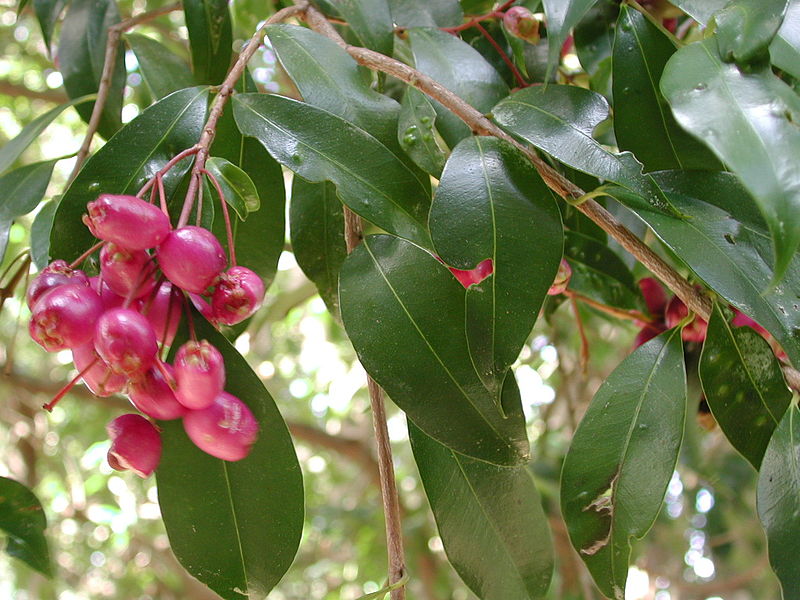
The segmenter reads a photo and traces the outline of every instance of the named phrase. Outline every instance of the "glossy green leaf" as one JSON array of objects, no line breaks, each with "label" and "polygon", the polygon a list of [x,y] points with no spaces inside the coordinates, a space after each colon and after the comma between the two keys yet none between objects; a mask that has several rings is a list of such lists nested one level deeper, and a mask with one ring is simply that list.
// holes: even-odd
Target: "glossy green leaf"
[{"label": "glossy green leaf", "polygon": [[800,0],[790,0],[780,29],[770,45],[770,54],[772,63],[781,69],[789,73],[796,78],[800,78]]},{"label": "glossy green leaf", "polygon": [[188,64],[182,57],[174,53],[162,43],[144,35],[133,33],[129,33],[124,37],[136,57],[141,75],[154,98],[160,99],[175,91],[196,85]]},{"label": "glossy green leaf", "polygon": [[800,153],[800,98],[767,67],[742,72],[736,65],[723,63],[716,51],[713,38],[681,48],[667,63],[661,83],[661,88],[680,124],[710,147],[739,177],[758,203],[771,232],[775,249],[775,281],[782,277],[800,242],[800,170],[796,169],[795,159]]},{"label": "glossy green leaf", "polygon": [[232,27],[230,14],[228,8],[228,0],[184,0],[183,7],[189,38],[194,76],[198,83],[221,85],[231,63],[232,53]]},{"label": "glossy green leaf", "polygon": [[316,286],[320,295],[332,313],[337,316],[339,312],[338,285],[339,272],[347,254],[344,236],[344,218],[342,205],[336,194],[336,187],[329,182],[317,183],[310,183],[296,176],[293,181],[290,209],[290,232],[292,248],[298,264],[305,274]]},{"label": "glossy green leaf", "polygon": [[632,538],[642,539],[657,517],[677,461],[683,435],[686,412],[686,378],[681,337],[679,329],[672,329],[639,347],[617,367],[600,387],[575,433],[564,463],[561,484],[561,506],[572,544],[586,564],[600,590],[608,597],[623,600]]},{"label": "glossy green leaf", "polygon": [[734,61],[739,64],[745,64],[761,58],[768,52],[768,48],[781,26],[786,9],[788,0],[734,0],[714,15],[716,40],[719,54],[726,62]]},{"label": "glossy green leaf", "polygon": [[706,25],[714,14],[725,7],[730,0],[674,0],[672,3],[703,25]]},{"label": "glossy green leaf", "polygon": [[800,570],[798,566],[797,540],[800,536],[800,412],[796,405],[787,410],[771,439],[764,456],[759,475],[757,497],[758,514],[767,535],[769,555],[771,566],[781,582],[784,600],[796,600],[800,584]]},{"label": "glossy green leaf", "polygon": [[613,59],[614,129],[619,148],[623,150],[630,150],[644,165],[647,171],[670,169],[717,169],[721,166],[710,151],[682,129],[676,122],[659,89],[659,82],[665,65],[676,49],[671,39],[636,9],[623,5],[620,9],[615,35]]},{"label": "glossy green leaf", "polygon": [[596,127],[608,118],[609,110],[608,104],[604,97],[592,91],[575,86],[550,84],[546,86],[529,87],[515,92],[492,109],[492,115],[497,123],[512,133],[521,137],[565,164],[580,171],[620,185],[638,194],[650,205],[664,211],[670,211],[671,207],[652,177],[642,174],[642,166],[630,152],[613,153],[605,149],[592,135]]},{"label": "glossy green leaf", "polygon": [[309,181],[318,182],[327,180],[335,182],[340,199],[358,214],[386,230],[426,246],[431,245],[426,223],[429,204],[428,191],[411,170],[383,144],[363,129],[326,111],[285,97],[262,94],[240,94],[233,98],[234,115],[240,130],[245,135],[256,137],[279,162]]},{"label": "glossy green leaf", "polygon": [[49,53],[54,29],[60,15],[69,2],[69,0],[33,0],[33,8],[40,26],[45,45]]},{"label": "glossy green leaf", "polygon": [[[71,0],[70,4],[62,25],[58,48],[58,59],[65,89],[70,98],[76,98],[97,92],[101,77],[105,60],[107,29],[121,20],[114,0]],[[97,130],[106,140],[121,127],[121,114],[126,76],[124,61],[124,45],[119,43],[106,104]],[[94,106],[93,102],[80,104],[75,107],[82,119],[88,123]]]},{"label": "glossy green leaf", "polygon": [[712,413],[731,444],[758,470],[771,436],[790,403],[792,395],[783,379],[780,365],[766,340],[751,327],[732,327],[720,306],[716,303],[709,323],[699,366],[699,371],[706,399]]},{"label": "glossy green leaf", "polygon": [[47,542],[44,533],[47,526],[45,515],[41,504],[33,492],[21,483],[5,477],[0,477],[0,528],[7,536],[5,551],[11,556],[23,561],[47,577],[52,577],[52,567]]},{"label": "glossy green leaf", "polygon": [[389,0],[393,20],[397,27],[407,28],[418,27],[450,27],[460,25],[463,19],[463,12],[458,0]]},{"label": "glossy green leaf", "polygon": [[52,109],[41,115],[26,125],[20,132],[20,133],[0,148],[0,175],[8,169],[15,163],[20,156],[62,112],[69,107],[94,99],[93,95],[91,96],[85,96],[60,105]]},{"label": "glossy green leaf", "polygon": [[572,30],[597,0],[542,0],[547,21],[548,57],[548,73],[555,69],[559,63],[562,46]]},{"label": "glossy green leaf", "polygon": [[588,236],[577,232],[567,231],[565,235],[564,255],[572,269],[569,288],[601,303],[619,308],[641,310],[645,308],[640,290],[631,272],[619,256],[606,245]]},{"label": "glossy green leaf", "polygon": [[501,403],[486,389],[473,365],[465,332],[465,291],[445,266],[430,254],[412,243],[389,235],[368,236],[349,256],[341,269],[339,289],[342,317],[347,332],[366,370],[424,432],[455,451],[482,460],[501,465],[523,464],[528,461],[529,449],[518,392],[507,384]]},{"label": "glossy green leaf", "polygon": [[53,169],[57,160],[34,163],[9,172],[0,177],[0,261],[4,255],[8,242],[8,238],[11,226],[15,219],[30,212],[37,206],[44,196],[51,178]]},{"label": "glossy green leaf", "polygon": [[206,169],[213,175],[220,185],[224,195],[224,199],[242,221],[246,219],[248,213],[258,210],[260,203],[258,192],[249,176],[242,169],[223,158],[212,157],[207,161]]},{"label": "glossy green leaf", "polygon": [[439,135],[435,127],[436,113],[429,99],[421,92],[415,88],[409,86],[404,93],[397,128],[397,135],[400,146],[421,169],[437,178],[441,176],[442,171],[446,159],[445,152],[440,146],[438,141]]},{"label": "glossy green leaf", "polygon": [[234,462],[227,462],[213,457],[198,449],[185,434],[180,420],[159,422],[164,447],[160,464],[156,472],[160,507],[172,550],[183,566],[194,576],[227,600],[243,600],[247,598],[264,598],[278,582],[291,564],[298,547],[303,525],[304,505],[302,475],[288,430],[272,398],[245,360],[219,332],[195,314],[195,327],[199,339],[207,339],[223,354],[226,371],[226,390],[246,403],[260,424],[259,436],[247,458]]},{"label": "glossy green leaf", "polygon": [[[449,33],[436,29],[420,29],[411,29],[408,34],[416,69],[436,80],[482,113],[487,112],[502,98],[508,94],[508,87],[496,70],[477,50]],[[438,128],[449,147],[453,147],[462,139],[470,134],[470,130],[459,118],[436,102],[432,102],[438,115]]]},{"label": "glossy green leaf", "polygon": [[[773,276],[771,242],[765,225],[753,201],[735,177],[727,173],[665,172],[654,175],[674,206],[685,217],[679,218],[640,208],[637,213],[695,274],[730,303],[755,320],[774,335],[795,365],[800,364],[800,257],[795,256],[782,283],[764,292]],[[608,190],[613,196],[622,197],[622,191]]]},{"label": "glossy green leaf", "polygon": [[[194,145],[199,139],[206,116],[207,92],[205,88],[191,88],[174,93],[149,108],[128,124],[110,141],[91,157],[65,193],[58,207],[51,235],[51,256],[69,261],[75,259],[94,243],[95,239],[81,221],[87,204],[101,193],[136,194],[148,179],[174,156],[183,150]],[[192,160],[184,160],[165,176],[164,181],[168,190],[174,189],[190,166]]]},{"label": "glossy green leaf", "polygon": [[549,190],[531,164],[509,143],[489,137],[471,137],[462,141],[453,151],[445,167],[433,202],[429,221],[436,254],[448,265],[465,270],[471,269],[487,258],[493,259],[493,274],[467,292],[467,334],[471,352],[481,376],[488,387],[498,394],[507,370],[516,359],[532,328],[548,289],[556,274],[563,251],[563,230],[558,209]]},{"label": "glossy green leaf", "polygon": [[362,45],[381,53],[391,56],[394,42],[394,28],[389,0],[329,0],[336,8],[362,43]]},{"label": "glossy green leaf", "polygon": [[49,255],[50,243],[50,235],[56,210],[58,206],[58,200],[54,200],[45,203],[36,215],[31,226],[30,233],[31,258],[38,271],[41,271],[50,261]]},{"label": "glossy green leaf", "polygon": [[460,455],[435,441],[409,422],[409,433],[415,460],[449,561],[472,591],[483,600],[535,599],[543,597],[549,586],[554,564],[553,548],[548,522],[530,471],[524,466],[514,468],[500,467]]}]

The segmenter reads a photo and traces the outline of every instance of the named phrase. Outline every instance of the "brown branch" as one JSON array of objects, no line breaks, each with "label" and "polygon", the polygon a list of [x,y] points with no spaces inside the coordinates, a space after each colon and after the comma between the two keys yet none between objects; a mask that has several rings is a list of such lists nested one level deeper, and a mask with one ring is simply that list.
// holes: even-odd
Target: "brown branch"
[{"label": "brown branch", "polygon": [[24,97],[36,100],[41,100],[52,103],[59,104],[67,101],[66,95],[60,90],[33,90],[23,85],[14,83],[7,80],[0,80],[0,95],[5,95],[13,97]]},{"label": "brown branch", "polygon": [[654,322],[652,318],[639,311],[622,309],[604,304],[571,289],[567,289],[562,292],[566,297],[583,303],[599,311],[620,319],[635,321],[644,324],[649,324]]}]

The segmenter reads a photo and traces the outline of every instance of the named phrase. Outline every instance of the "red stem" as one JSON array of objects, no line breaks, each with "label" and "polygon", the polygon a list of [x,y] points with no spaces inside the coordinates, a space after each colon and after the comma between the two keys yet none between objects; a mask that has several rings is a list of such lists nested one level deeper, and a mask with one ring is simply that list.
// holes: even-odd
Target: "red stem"
[{"label": "red stem", "polygon": [[68,266],[72,269],[74,269],[78,266],[92,254],[100,248],[106,241],[99,241],[87,250]]},{"label": "red stem", "polygon": [[181,152],[168,161],[163,168],[159,170],[154,177],[149,180],[137,193],[136,196],[141,198],[156,182],[156,177],[162,177],[179,162],[183,159],[187,157],[198,153],[200,147],[194,146]]},{"label": "red stem", "polygon": [[77,383],[83,376],[89,370],[100,360],[97,356],[93,361],[82,370],[65,385],[53,398],[50,402],[43,405],[43,408],[49,412],[51,412],[55,406]]},{"label": "red stem", "polygon": [[165,368],[164,363],[158,356],[155,362],[156,367],[162,375],[170,388],[174,392],[177,387],[177,383],[167,369]]},{"label": "red stem", "polygon": [[451,33],[457,33],[475,26],[482,21],[504,16],[503,12],[517,0],[508,0],[493,11],[475,17],[459,26],[444,28],[440,28],[444,31]]},{"label": "red stem", "polygon": [[214,186],[219,196],[221,206],[224,218],[231,266],[236,266],[236,261],[233,238],[231,223],[228,206],[224,196],[224,194],[218,181],[212,173],[203,168],[200,172],[208,177]]},{"label": "red stem", "polygon": [[511,70],[515,79],[519,85],[523,88],[529,85],[524,79],[517,68],[505,52],[480,23],[475,23],[475,26],[496,50],[502,59]]},{"label": "red stem", "polygon": [[167,206],[165,190],[163,182],[163,178],[161,174],[156,174],[156,180],[160,202],[160,205],[163,213],[169,218],[168,206]]}]

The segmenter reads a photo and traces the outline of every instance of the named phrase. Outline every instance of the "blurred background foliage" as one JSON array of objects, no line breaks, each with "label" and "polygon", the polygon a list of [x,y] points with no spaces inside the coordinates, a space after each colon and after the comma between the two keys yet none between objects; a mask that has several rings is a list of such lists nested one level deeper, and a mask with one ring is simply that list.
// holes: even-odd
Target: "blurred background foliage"
[{"label": "blurred background foliage", "polygon": [[[172,556],[160,517],[154,480],[112,471],[106,463],[106,423],[129,408],[121,398],[97,399],[78,385],[50,415],[39,408],[72,376],[70,352],[47,355],[28,339],[26,325],[29,316],[21,289],[4,303],[0,317],[0,474],[30,485],[44,505],[56,575],[52,582],[6,555],[0,553],[0,597],[21,600],[158,599],[207,599],[217,597],[185,573]],[[266,384],[291,428],[307,487],[304,537],[296,562],[269,599],[352,600],[382,587],[385,574],[385,540],[365,376],[343,331],[298,268],[288,245],[265,304],[235,344]],[[635,546],[628,596],[661,600],[777,599],[777,584],[766,563],[764,536],[755,515],[755,471],[734,451],[701,411],[690,423],[679,467],[669,487],[665,508],[647,539]],[[550,300],[547,322],[540,318],[516,366],[534,452],[533,468],[556,540],[557,571],[549,597],[567,600],[599,597],[567,538],[558,510],[558,477],[571,435],[598,385],[630,350],[636,328],[581,305],[579,309],[590,352],[583,365],[580,339],[571,301]],[[53,67],[30,5],[18,14],[15,0],[0,0],[0,147],[37,116],[65,100],[60,73]],[[402,502],[411,598],[425,600],[474,599],[447,562],[411,456],[404,416],[391,405],[389,423]],[[85,127],[73,109],[65,111],[21,157],[20,165],[77,152]],[[182,14],[172,13],[136,29],[187,55]],[[128,76],[122,121],[132,120],[151,100],[131,51],[126,54]],[[235,45],[239,47],[265,14],[262,1],[234,0]],[[287,92],[287,78],[277,71],[268,48],[255,57],[252,72],[263,90]],[[28,247],[33,213],[13,225],[4,268]],[[73,160],[59,161],[46,198],[52,199],[63,190]],[[155,8],[164,3],[120,0],[123,16]],[[566,56],[565,65],[577,64],[577,57]],[[700,392],[695,377],[694,398],[699,403]]]}]

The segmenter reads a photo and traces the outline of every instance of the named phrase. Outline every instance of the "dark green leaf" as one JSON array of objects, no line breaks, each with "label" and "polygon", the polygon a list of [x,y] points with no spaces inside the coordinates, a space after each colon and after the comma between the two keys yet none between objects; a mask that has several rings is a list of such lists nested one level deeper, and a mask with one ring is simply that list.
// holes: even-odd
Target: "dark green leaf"
[{"label": "dark green leaf", "polygon": [[307,182],[299,177],[294,177],[290,208],[290,227],[292,248],[299,266],[317,288],[321,297],[334,315],[339,315],[338,282],[339,272],[347,253],[344,236],[344,218],[342,205],[337,196],[335,186],[328,182],[316,184]]},{"label": "dark green leaf", "polygon": [[[58,59],[65,89],[71,99],[97,92],[102,74],[105,58],[107,34],[108,28],[121,20],[114,0],[72,0],[62,25],[58,48]],[[107,99],[98,129],[99,134],[108,140],[121,126],[121,113],[126,75],[124,61],[124,46],[120,41],[118,48]],[[95,103],[86,104],[82,103],[76,107],[82,119],[88,123]]]},{"label": "dark green leaf", "polygon": [[771,0],[767,2],[760,0],[734,0],[714,15],[716,39],[720,57],[727,62],[734,61],[740,65],[762,58],[767,52],[770,44],[781,26],[786,9],[788,0]]},{"label": "dark green leaf", "polygon": [[614,129],[619,149],[632,151],[644,165],[647,171],[670,169],[719,169],[720,165],[711,152],[678,126],[659,89],[659,81],[665,65],[676,49],[671,40],[641,13],[634,8],[624,5],[620,8],[613,53]]},{"label": "dark green leaf", "polygon": [[58,203],[56,200],[45,203],[35,217],[30,230],[31,257],[34,264],[40,272],[49,262],[50,235]]},{"label": "dark green leaf", "polygon": [[260,425],[259,436],[249,455],[243,461],[227,462],[213,457],[198,449],[185,434],[180,420],[159,422],[164,446],[161,462],[156,472],[160,507],[172,550],[183,566],[194,576],[227,600],[243,600],[249,598],[264,598],[278,582],[291,564],[299,544],[303,523],[304,506],[302,476],[288,430],[272,398],[244,359],[221,334],[195,314],[195,327],[199,339],[207,339],[223,354],[226,371],[226,391],[240,398],[253,412]]},{"label": "dark green leaf", "polygon": [[732,168],[759,204],[771,232],[775,249],[775,282],[782,277],[800,242],[800,170],[796,169],[795,159],[800,153],[800,98],[767,67],[742,72],[736,65],[723,63],[717,53],[714,40],[710,39],[681,48],[668,62],[661,81],[661,89],[671,106],[678,122],[712,149],[717,156]]},{"label": "dark green leaf", "polygon": [[71,101],[56,107],[43,114],[32,121],[25,126],[20,133],[0,148],[0,174],[4,173],[9,168],[10,168],[19,157],[39,136],[66,108],[94,99],[94,96],[85,96]]},{"label": "dark green leaf", "polygon": [[798,566],[797,541],[800,537],[800,410],[793,405],[784,415],[770,441],[763,459],[759,476],[757,497],[758,515],[767,534],[770,564],[781,582],[784,600],[796,600],[800,584],[800,570]]},{"label": "dark green leaf", "polygon": [[501,126],[524,139],[567,165],[580,171],[617,184],[629,189],[645,199],[648,204],[664,211],[670,211],[671,207],[652,177],[642,174],[642,166],[630,152],[615,154],[605,149],[592,136],[594,129],[608,118],[609,109],[607,101],[599,94],[577,86],[548,84],[520,90],[498,104],[492,111],[493,117]]},{"label": "dark green leaf", "polygon": [[686,378],[680,329],[673,329],[640,346],[614,370],[595,395],[574,436],[564,463],[561,485],[561,506],[572,544],[585,562],[600,590],[608,597],[623,600],[628,568],[631,538],[641,539],[651,527],[660,509],[677,460],[683,436],[686,408]]},{"label": "dark green leaf", "polygon": [[411,170],[383,144],[361,128],[326,111],[285,97],[261,94],[238,94],[233,100],[235,119],[243,134],[256,137],[279,162],[309,181],[318,182],[327,180],[335,182],[340,199],[358,214],[386,230],[426,246],[431,246],[426,224],[429,205],[428,191]]},{"label": "dark green leaf", "polygon": [[530,471],[524,466],[514,468],[500,467],[460,455],[433,440],[409,422],[409,431],[414,457],[450,563],[476,595],[483,600],[535,599],[543,597],[549,587],[554,561],[552,544],[547,518],[542,508],[541,501]]},{"label": "dark green leaf", "polygon": [[33,210],[43,198],[48,186],[56,160],[36,163],[22,167],[9,172],[0,177],[0,261],[4,255],[6,250],[10,228],[15,219]]},{"label": "dark green leaf", "polygon": [[420,27],[450,27],[460,25],[463,19],[463,13],[458,0],[389,0],[393,20],[397,27],[405,28]]},{"label": "dark green leaf", "polygon": [[[615,30],[614,25],[620,10],[620,4],[614,0],[599,0],[584,16],[574,28],[574,41],[576,53],[584,70],[591,76],[596,75],[605,61],[611,57]],[[603,94],[603,89],[591,88]]]},{"label": "dark green leaf", "polygon": [[640,290],[631,272],[619,256],[605,244],[580,233],[568,231],[565,239],[564,254],[573,270],[569,285],[570,289],[604,304],[620,308],[642,310],[644,306]]},{"label": "dark green leaf", "polygon": [[364,367],[418,427],[435,439],[456,451],[481,460],[503,465],[523,464],[528,461],[529,450],[518,392],[514,398],[514,389],[507,390],[501,406],[483,384],[472,362],[465,332],[465,291],[444,265],[431,255],[412,243],[390,236],[369,236],[346,259],[340,273],[340,301],[344,325]]},{"label": "dark green leaf", "polygon": [[572,30],[591,7],[595,4],[598,0],[542,0],[547,21],[547,36],[549,49],[548,66],[548,74],[557,67],[559,63],[562,46]]},{"label": "dark green leaf", "polygon": [[[205,88],[193,88],[176,92],[150,107],[128,124],[110,141],[91,157],[65,193],[58,207],[51,235],[51,257],[70,261],[75,259],[94,243],[94,238],[81,221],[87,204],[101,193],[136,194],[141,186],[176,154],[198,142],[206,116],[207,92]],[[176,187],[191,164],[189,159],[180,163],[163,178],[168,192]]]},{"label": "dark green leaf", "polygon": [[732,327],[719,304],[715,304],[709,323],[699,366],[699,371],[706,399],[712,413],[731,444],[758,470],[770,439],[782,416],[791,402],[792,395],[784,381],[780,366],[769,345],[764,338],[750,327]]},{"label": "dark green leaf", "polygon": [[197,82],[207,84],[221,84],[230,66],[232,54],[232,30],[231,19],[228,7],[228,0],[184,0],[183,6],[189,37],[194,75]]},{"label": "dark green leaf", "polygon": [[33,5],[42,33],[45,45],[49,53],[55,26],[60,15],[70,0],[33,0]]},{"label": "dark green leaf", "polygon": [[[487,112],[502,98],[508,94],[508,87],[495,69],[482,55],[468,44],[448,33],[437,29],[412,29],[408,33],[416,69],[433,78],[481,112]],[[436,102],[433,102],[439,121],[438,128],[449,147],[453,147],[462,139],[470,134],[470,130],[459,118]]]},{"label": "dark green leaf", "polygon": [[782,25],[770,47],[770,54],[773,64],[796,78],[800,78],[800,1],[792,0],[787,8]]},{"label": "dark green leaf", "polygon": [[394,35],[394,28],[389,0],[329,0],[336,8],[352,30],[361,41],[362,45],[381,53],[391,56],[393,47]]},{"label": "dark green leaf", "polygon": [[403,97],[401,110],[398,121],[397,132],[398,140],[400,145],[414,162],[418,166],[426,172],[439,179],[446,159],[444,150],[440,146],[437,139],[439,135],[435,127],[436,113],[427,96],[415,88],[409,86]]},{"label": "dark green leaf", "polygon": [[6,553],[24,562],[47,577],[52,577],[52,567],[47,542],[44,533],[47,525],[45,515],[41,504],[33,492],[23,485],[11,479],[0,477],[0,529],[7,534]]},{"label": "dark green leaf", "polygon": [[446,165],[431,208],[430,227],[436,253],[448,265],[465,270],[471,269],[487,258],[493,259],[493,274],[467,292],[467,336],[473,358],[486,386],[498,394],[507,370],[516,359],[532,328],[548,289],[556,274],[563,251],[563,237],[559,211],[549,190],[531,164],[511,145],[495,138],[471,137],[462,141],[453,151]]},{"label": "dark green leaf", "polygon": [[164,45],[149,37],[134,33],[129,33],[125,37],[137,59],[141,75],[155,99],[160,99],[175,91],[195,85],[188,63],[181,57],[177,55]]},{"label": "dark green leaf", "polygon": [[206,164],[206,168],[215,178],[220,185],[224,195],[224,199],[235,212],[239,219],[243,221],[247,218],[247,214],[258,210],[260,206],[259,196],[254,184],[247,174],[242,169],[223,158],[211,157]]}]

